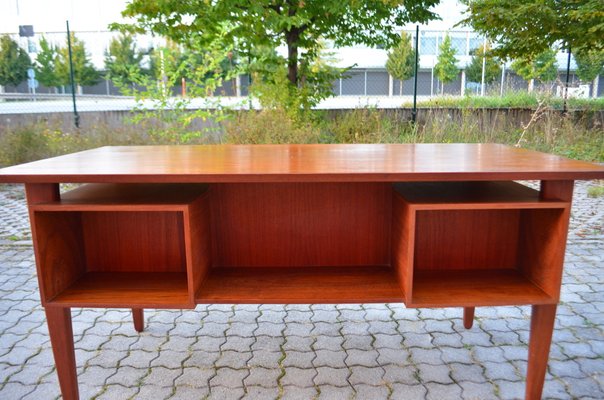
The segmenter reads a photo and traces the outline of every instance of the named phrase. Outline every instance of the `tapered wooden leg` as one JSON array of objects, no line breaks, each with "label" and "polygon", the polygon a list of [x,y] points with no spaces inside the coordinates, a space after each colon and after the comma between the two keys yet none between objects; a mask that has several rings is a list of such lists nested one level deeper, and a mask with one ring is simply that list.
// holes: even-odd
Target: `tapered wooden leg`
[{"label": "tapered wooden leg", "polygon": [[79,397],[73,337],[71,314],[70,308],[47,307],[45,310],[50,338],[51,343],[63,400],[78,400]]},{"label": "tapered wooden leg", "polygon": [[144,329],[144,309],[140,308],[132,308],[132,313],[134,325],[134,327],[137,332],[142,332]]},{"label": "tapered wooden leg", "polygon": [[540,400],[541,398],[549,354],[553,331],[557,306],[558,305],[532,305],[532,312],[529,348],[525,400]]},{"label": "tapered wooden leg", "polygon": [[475,311],[475,307],[464,307],[463,322],[464,328],[468,329],[472,328],[474,319]]}]

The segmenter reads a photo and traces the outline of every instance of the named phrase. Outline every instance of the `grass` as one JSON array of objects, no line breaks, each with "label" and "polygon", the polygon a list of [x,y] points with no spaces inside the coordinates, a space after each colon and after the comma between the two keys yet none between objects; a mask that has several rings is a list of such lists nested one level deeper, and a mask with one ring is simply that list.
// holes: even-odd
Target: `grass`
[{"label": "grass", "polygon": [[[486,96],[471,95],[461,96],[448,96],[436,97],[432,99],[418,102],[418,107],[423,108],[522,108],[535,109],[541,103],[553,109],[562,110],[564,105],[564,99],[559,97],[554,97],[548,92],[537,92],[529,93],[525,91],[519,91],[517,92],[510,92],[504,95]],[[567,103],[568,109],[574,110],[578,109],[588,111],[604,110],[604,98],[594,98],[586,99],[568,98]],[[412,107],[412,102],[404,102],[403,107]]]},{"label": "grass", "polygon": [[99,126],[89,128],[85,131],[63,131],[42,123],[14,129],[0,133],[0,165],[11,165],[106,145],[226,143],[243,143],[248,144],[273,143],[500,143],[547,152],[582,160],[604,162],[604,129],[603,114],[583,111],[564,114],[548,107],[542,108],[537,113],[524,109],[502,110],[487,110],[468,107],[458,109],[446,108],[421,109],[418,115],[418,122],[415,126],[409,122],[409,110],[382,110],[367,108],[337,112],[329,111],[317,111],[301,115],[288,113],[280,110],[242,111],[232,114],[228,120],[222,122],[215,135],[182,133],[179,129],[150,130],[143,125],[126,125],[121,129]]},{"label": "grass", "polygon": [[600,183],[594,186],[590,186],[587,191],[587,196],[593,198],[603,197],[604,195],[604,181],[600,181]]}]

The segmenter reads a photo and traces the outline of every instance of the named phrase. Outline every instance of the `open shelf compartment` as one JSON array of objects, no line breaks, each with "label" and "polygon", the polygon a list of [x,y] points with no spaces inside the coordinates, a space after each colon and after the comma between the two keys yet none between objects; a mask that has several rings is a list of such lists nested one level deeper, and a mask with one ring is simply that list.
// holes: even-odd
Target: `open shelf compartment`
[{"label": "open shelf compartment", "polygon": [[484,306],[530,304],[555,304],[558,300],[563,258],[565,234],[565,215],[570,207],[569,203],[557,200],[541,200],[538,192],[515,182],[461,182],[396,184],[393,205],[393,263],[398,275],[407,307]]},{"label": "open shelf compartment", "polygon": [[205,185],[144,185],[90,184],[64,194],[60,201],[31,205],[42,297],[44,304],[77,307],[121,307],[194,308],[194,293],[202,279],[209,262],[204,252],[209,253],[209,215]]},{"label": "open shelf compartment", "polygon": [[214,268],[204,282],[195,302],[202,303],[298,304],[305,303],[351,303],[374,302],[402,302],[402,295],[393,269],[388,266],[356,266],[352,267],[339,266],[335,267],[321,267],[223,268]]}]

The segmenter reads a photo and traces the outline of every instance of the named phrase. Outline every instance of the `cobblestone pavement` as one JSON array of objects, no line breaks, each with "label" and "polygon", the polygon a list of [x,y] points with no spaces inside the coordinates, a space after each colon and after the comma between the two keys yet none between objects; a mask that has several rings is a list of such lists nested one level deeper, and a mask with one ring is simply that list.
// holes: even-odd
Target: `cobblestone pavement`
[{"label": "cobblestone pavement", "polygon": [[[478,308],[475,326],[470,330],[463,329],[460,309],[407,309],[399,304],[361,304],[355,305],[202,305],[190,311],[146,310],[145,332],[136,334],[128,310],[73,309],[74,331],[81,399],[277,399],[514,399],[523,397],[530,315],[528,307]],[[566,260],[564,281],[543,398],[552,399],[604,399],[604,197],[590,199],[585,195],[589,183],[577,183]],[[17,186],[4,186],[0,191],[0,399],[57,399],[59,392],[43,311],[39,303],[32,248],[22,190]]]}]

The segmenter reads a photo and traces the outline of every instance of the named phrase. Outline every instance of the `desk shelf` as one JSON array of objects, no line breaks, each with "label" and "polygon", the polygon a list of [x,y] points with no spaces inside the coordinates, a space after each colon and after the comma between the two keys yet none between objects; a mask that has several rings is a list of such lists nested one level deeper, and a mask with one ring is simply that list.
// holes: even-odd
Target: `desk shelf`
[{"label": "desk shelf", "polygon": [[31,210],[35,238],[42,298],[45,305],[80,307],[117,307],[194,308],[194,292],[203,278],[209,259],[209,212],[205,185],[143,184],[128,185],[110,184],[90,184],[63,194],[59,201],[32,205]]},{"label": "desk shelf", "polygon": [[559,200],[541,200],[537,191],[513,182],[457,182],[395,184],[393,211],[393,256],[407,307],[482,306],[525,304],[555,304],[558,300],[563,255],[560,251],[565,241],[565,220],[570,204]]},{"label": "desk shelf", "polygon": [[159,308],[163,307],[178,308],[188,308],[190,304],[188,293],[187,276],[185,272],[164,272],[160,273],[148,272],[143,273],[123,272],[88,272],[54,298],[50,303],[54,305],[76,307]]},{"label": "desk shelf", "polygon": [[213,268],[201,287],[195,302],[212,304],[221,303],[282,304],[311,303],[324,303],[401,302],[402,298],[394,270],[388,266],[342,267],[317,267],[229,268]]}]

